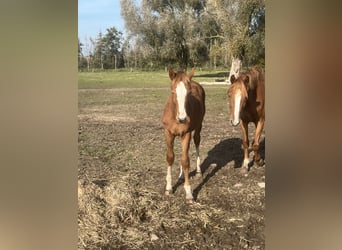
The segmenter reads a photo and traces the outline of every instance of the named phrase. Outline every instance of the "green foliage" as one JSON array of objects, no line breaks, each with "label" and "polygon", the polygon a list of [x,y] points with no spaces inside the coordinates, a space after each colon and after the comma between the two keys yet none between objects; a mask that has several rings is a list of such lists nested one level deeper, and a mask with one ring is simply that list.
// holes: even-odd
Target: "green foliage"
[{"label": "green foliage", "polygon": [[85,69],[89,71],[121,68],[154,70],[172,66],[176,68],[203,67],[215,68],[220,67],[230,68],[232,58],[238,58],[242,60],[243,66],[248,67],[254,65],[264,66],[265,60],[265,0],[147,0],[120,0],[121,8],[121,14],[125,21],[125,27],[128,32],[125,40],[123,40],[122,34],[113,27],[108,29],[105,34],[100,33],[96,39],[89,38],[90,44],[85,43],[85,54],[79,41],[79,69]]},{"label": "green foliage", "polygon": [[[204,53],[207,51],[201,38],[200,25],[200,14],[204,6],[202,1],[189,0],[165,1],[160,1],[142,0],[140,9],[135,5],[133,0],[121,0],[121,13],[126,22],[126,27],[130,33],[130,39],[134,40],[136,44],[143,44],[146,46],[135,46],[136,51],[144,55],[144,59],[151,62],[156,65],[163,66],[176,63],[181,68],[186,68],[189,64],[194,65],[202,62],[208,57]],[[135,21],[139,19],[139,23]]]},{"label": "green foliage", "polygon": [[112,27],[112,28],[107,29],[107,33],[105,35],[102,40],[103,44],[103,49],[104,55],[103,60],[105,70],[106,69],[115,69],[123,66],[123,59],[121,53],[122,36],[122,32],[117,31],[116,28]]},{"label": "green foliage", "polygon": [[100,31],[96,39],[89,38],[92,49],[89,50],[87,55],[80,54],[84,45],[79,42],[79,69],[86,69],[90,70],[99,69],[114,69],[125,66],[124,65],[123,53],[122,48],[123,34],[114,27],[112,27],[107,29],[104,35]]},{"label": "green foliage", "polygon": [[[121,0],[121,13],[126,23],[126,27],[130,34],[129,40],[135,40],[135,46],[130,48],[135,51],[135,65],[145,66],[152,64],[162,67],[171,64],[176,64],[181,68],[196,66],[206,66],[213,67],[222,66],[229,67],[230,60],[237,57],[241,59],[245,65],[264,63],[265,9],[265,0],[259,0],[177,0],[173,1],[165,0],[142,0],[139,7],[134,0]],[[139,47],[138,44],[145,44]]]}]

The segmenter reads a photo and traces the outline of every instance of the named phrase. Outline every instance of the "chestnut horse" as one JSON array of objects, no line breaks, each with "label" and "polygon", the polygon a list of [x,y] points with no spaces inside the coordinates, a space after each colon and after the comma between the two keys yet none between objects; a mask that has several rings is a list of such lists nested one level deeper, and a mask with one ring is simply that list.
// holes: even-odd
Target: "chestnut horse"
[{"label": "chestnut horse", "polygon": [[264,74],[254,67],[253,67],[251,71],[247,73],[241,73],[236,79],[234,75],[232,75],[230,80],[232,84],[229,88],[227,93],[228,93],[230,112],[230,122],[234,127],[241,123],[242,136],[242,140],[244,152],[244,156],[243,167],[244,171],[248,170],[249,159],[248,146],[249,148],[248,129],[248,125],[251,121],[255,124],[256,128],[254,140],[252,144],[252,148],[254,153],[254,157],[253,159],[259,166],[263,166],[263,159],[261,159],[259,152],[259,141],[264,126],[265,118],[265,79]]},{"label": "chestnut horse", "polygon": [[196,175],[201,177],[200,160],[199,154],[200,134],[205,111],[205,93],[203,87],[198,83],[192,80],[191,80],[194,74],[194,68],[191,72],[187,73],[183,71],[174,72],[172,68],[169,71],[169,76],[171,80],[171,92],[165,106],[162,120],[167,147],[167,152],[166,156],[167,164],[166,189],[165,194],[168,195],[172,192],[172,185],[171,168],[174,162],[174,152],[173,150],[175,137],[180,136],[182,145],[181,166],[181,173],[179,177],[184,173],[184,187],[186,195],[186,201],[190,203],[193,202],[193,197],[191,187],[189,181],[189,175],[190,163],[188,154],[192,131],[194,131],[193,139],[196,149],[196,162],[197,164]]}]

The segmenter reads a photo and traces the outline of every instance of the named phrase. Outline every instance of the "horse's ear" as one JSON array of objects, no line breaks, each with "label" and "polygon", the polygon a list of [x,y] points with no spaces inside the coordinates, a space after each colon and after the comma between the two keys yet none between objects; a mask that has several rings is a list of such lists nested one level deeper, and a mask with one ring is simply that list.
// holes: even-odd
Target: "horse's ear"
[{"label": "horse's ear", "polygon": [[193,67],[192,69],[188,74],[188,78],[191,80],[194,75],[195,71],[195,70]]},{"label": "horse's ear", "polygon": [[230,80],[231,84],[235,82],[236,79],[234,74],[232,74],[230,78]]},{"label": "horse's ear", "polygon": [[174,68],[170,68],[169,71],[169,76],[172,81],[175,77],[176,75],[176,74],[173,69]]},{"label": "horse's ear", "polygon": [[243,80],[245,84],[247,84],[248,86],[250,79],[248,75],[246,75]]}]

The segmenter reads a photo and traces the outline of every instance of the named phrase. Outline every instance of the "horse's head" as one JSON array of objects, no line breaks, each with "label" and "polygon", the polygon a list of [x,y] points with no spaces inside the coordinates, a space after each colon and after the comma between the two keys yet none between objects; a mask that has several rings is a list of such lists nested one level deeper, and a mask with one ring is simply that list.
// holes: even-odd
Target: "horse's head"
[{"label": "horse's head", "polygon": [[230,86],[227,93],[228,94],[228,98],[230,113],[230,121],[231,125],[236,126],[240,123],[240,115],[241,111],[244,107],[246,104],[248,97],[248,88],[250,77],[246,74],[242,74],[237,78],[236,79],[234,75],[232,75],[230,80],[232,84]]},{"label": "horse's head", "polygon": [[171,90],[173,101],[176,103],[177,109],[176,119],[181,123],[185,122],[187,117],[186,104],[186,100],[187,96],[191,89],[191,85],[190,84],[192,76],[193,78],[194,73],[194,69],[193,68],[191,72],[187,73],[183,71],[174,72],[172,68],[170,69],[169,70],[169,76],[171,80]]}]

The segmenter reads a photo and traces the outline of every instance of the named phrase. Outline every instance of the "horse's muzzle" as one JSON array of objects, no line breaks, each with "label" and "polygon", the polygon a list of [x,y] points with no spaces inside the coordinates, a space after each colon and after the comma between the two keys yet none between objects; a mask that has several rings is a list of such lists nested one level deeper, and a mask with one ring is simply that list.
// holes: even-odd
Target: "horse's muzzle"
[{"label": "horse's muzzle", "polygon": [[241,120],[236,121],[232,120],[230,120],[231,125],[235,127],[235,126],[239,125],[240,121]]},{"label": "horse's muzzle", "polygon": [[180,118],[176,119],[179,121],[177,122],[184,124],[186,122],[186,118],[182,119]]}]

